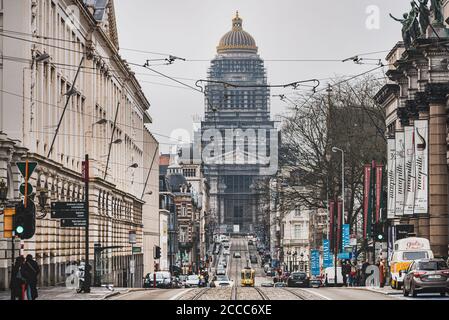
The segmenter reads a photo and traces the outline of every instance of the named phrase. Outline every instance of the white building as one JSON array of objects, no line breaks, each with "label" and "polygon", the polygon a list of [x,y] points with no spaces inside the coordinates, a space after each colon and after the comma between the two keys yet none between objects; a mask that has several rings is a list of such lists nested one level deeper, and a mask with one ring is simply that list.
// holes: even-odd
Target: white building
[{"label": "white building", "polygon": [[[130,68],[120,56],[113,1],[79,0],[5,0],[0,2],[0,52],[2,56],[0,64],[0,178],[8,182],[8,200],[20,199],[18,191],[21,178],[13,162],[26,159],[40,163],[30,182],[37,192],[48,190],[47,213],[51,201],[83,201],[85,192],[81,174],[85,153],[90,157],[90,185],[89,192],[90,214],[90,263],[94,265],[94,245],[117,248],[104,250],[98,256],[94,267],[103,281],[122,286],[131,285],[130,266],[132,250],[128,240],[129,231],[136,231],[137,238],[135,258],[136,264],[134,278],[138,286],[143,273],[153,268],[153,247],[159,243],[158,176],[158,143],[145,126],[152,121],[147,112],[150,106]],[[41,286],[52,285],[64,282],[66,265],[83,262],[85,249],[84,229],[62,229],[59,222],[48,215],[36,221],[36,233],[34,238],[23,243],[23,253],[33,255],[42,267]],[[0,232],[0,288],[7,288],[11,261],[11,239],[4,239]],[[52,149],[51,148],[57,125],[61,119],[60,129]],[[36,200],[37,215],[43,216],[41,209]],[[63,110],[68,98],[67,110],[62,118]],[[80,64],[81,68],[77,79],[76,74]],[[1,229],[3,219],[0,215]],[[17,240],[15,247],[20,247]]]},{"label": "white building", "polygon": [[292,210],[283,217],[281,229],[282,229],[282,238],[281,243],[283,250],[284,258],[283,260],[289,271],[295,270],[304,271],[308,271],[310,244],[310,228],[309,223],[312,210],[300,209]]}]

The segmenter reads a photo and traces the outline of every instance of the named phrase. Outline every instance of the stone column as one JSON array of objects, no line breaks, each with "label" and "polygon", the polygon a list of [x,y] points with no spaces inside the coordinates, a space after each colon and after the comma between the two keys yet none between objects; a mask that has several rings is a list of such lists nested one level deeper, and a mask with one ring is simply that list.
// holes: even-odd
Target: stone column
[{"label": "stone column", "polygon": [[429,100],[429,140],[430,144],[429,153],[429,196],[430,206],[429,210],[430,226],[430,241],[432,249],[436,257],[447,257],[448,253],[448,172],[446,154],[447,150],[446,135],[447,137],[446,118],[446,106],[447,100],[446,96],[449,91],[449,86],[446,84],[429,84],[426,90]]},{"label": "stone column", "polygon": [[[420,92],[416,94],[416,100],[418,108],[419,116],[419,120],[429,120],[429,102],[427,96],[425,92]],[[418,237],[422,237],[430,240],[430,227],[429,214],[425,215],[420,215],[418,218],[418,229],[415,231]]]}]

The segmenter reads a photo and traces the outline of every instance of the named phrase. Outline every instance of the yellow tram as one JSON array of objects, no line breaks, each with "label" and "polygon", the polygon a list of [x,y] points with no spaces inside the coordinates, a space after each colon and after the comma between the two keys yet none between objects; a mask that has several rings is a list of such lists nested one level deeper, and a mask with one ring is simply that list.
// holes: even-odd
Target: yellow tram
[{"label": "yellow tram", "polygon": [[246,286],[253,287],[255,286],[255,270],[251,268],[247,267],[241,271],[241,286],[244,287],[248,287]]}]

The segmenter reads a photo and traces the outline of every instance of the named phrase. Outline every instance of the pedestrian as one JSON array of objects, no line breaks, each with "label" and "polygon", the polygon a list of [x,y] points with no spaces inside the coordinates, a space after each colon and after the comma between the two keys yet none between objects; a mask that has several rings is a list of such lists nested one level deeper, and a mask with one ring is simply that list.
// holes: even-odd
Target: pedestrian
[{"label": "pedestrian", "polygon": [[386,272],[386,268],[384,259],[381,259],[380,263],[379,264],[380,282],[380,286],[382,289],[385,285]]},{"label": "pedestrian", "polygon": [[22,271],[21,271],[25,260],[22,256],[18,256],[20,257],[17,257],[15,262],[12,268],[10,283],[11,296],[11,300],[25,300],[25,293],[26,281],[25,279],[22,275]]},{"label": "pedestrian", "polygon": [[27,255],[24,263],[22,267],[22,276],[26,279],[27,285],[27,300],[35,300],[38,296],[37,284],[38,280],[38,276],[40,273],[40,268],[37,262],[33,258],[32,254]]},{"label": "pedestrian", "polygon": [[363,263],[362,267],[361,272],[362,270],[362,278],[361,276],[362,282],[362,286],[365,286],[366,284],[367,275],[366,274],[366,270],[368,267],[370,265],[368,260],[367,260]]},{"label": "pedestrian", "polygon": [[350,285],[351,287],[355,287],[357,282],[357,270],[355,266],[351,265],[350,278]]},{"label": "pedestrian", "polygon": [[348,278],[351,271],[350,270],[351,267],[350,266],[347,261],[343,261],[342,264],[342,271],[344,286],[348,287]]}]

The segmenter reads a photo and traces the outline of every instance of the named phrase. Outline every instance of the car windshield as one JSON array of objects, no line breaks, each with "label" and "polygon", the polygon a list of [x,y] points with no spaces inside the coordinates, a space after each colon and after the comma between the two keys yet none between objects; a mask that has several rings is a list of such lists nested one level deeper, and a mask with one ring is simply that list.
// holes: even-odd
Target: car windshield
[{"label": "car windshield", "polygon": [[429,271],[446,270],[448,269],[446,262],[442,261],[428,261],[426,262],[420,262],[419,265],[419,270]]},{"label": "car windshield", "polygon": [[304,273],[292,273],[292,278],[297,279],[302,279],[306,278],[306,274]]},{"label": "car windshield", "polygon": [[223,276],[217,276],[217,281],[229,281],[229,278],[227,276],[221,275]]},{"label": "car windshield", "polygon": [[427,253],[428,252],[422,251],[418,251],[414,252],[404,252],[403,255],[403,259],[407,261],[411,260],[415,260],[424,259],[428,258]]},{"label": "car windshield", "polygon": [[188,280],[197,280],[200,278],[196,275],[190,275],[189,277],[188,275]]}]

